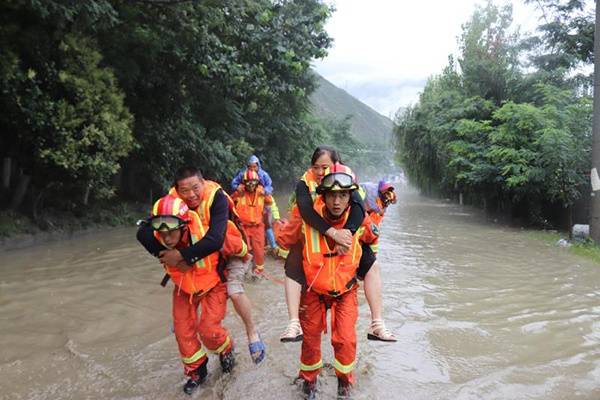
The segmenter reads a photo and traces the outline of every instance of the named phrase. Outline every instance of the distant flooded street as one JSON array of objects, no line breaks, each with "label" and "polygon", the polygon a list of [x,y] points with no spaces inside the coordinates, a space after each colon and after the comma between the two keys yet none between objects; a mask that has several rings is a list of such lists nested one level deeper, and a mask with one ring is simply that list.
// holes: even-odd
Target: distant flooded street
[{"label": "distant flooded street", "polygon": [[[399,194],[398,204],[391,207],[383,223],[380,259],[384,282],[385,313],[388,326],[399,336],[399,343],[389,344],[366,341],[369,311],[361,291],[356,399],[600,399],[600,266],[530,237],[525,231],[490,224],[475,211],[452,204],[429,200],[408,191]],[[158,285],[163,275],[161,266],[136,242],[133,227],[0,254],[0,335],[3,344],[0,354],[0,399],[187,399],[181,390],[184,379],[171,326],[171,283],[166,290]],[[242,326],[230,305],[225,323],[235,338],[238,364],[232,376],[222,376],[216,356],[209,363],[209,381],[191,397],[197,399],[298,399],[299,395],[293,381],[298,371],[300,344],[280,344],[279,335],[288,321],[282,287],[272,279],[247,284],[247,291],[255,306],[254,314],[267,345],[267,358],[259,368],[251,363]],[[334,399],[336,383],[331,367],[321,380],[320,399]],[[266,272],[280,279],[283,275],[282,262],[269,259]],[[328,335],[323,342],[324,362],[332,362]]]}]

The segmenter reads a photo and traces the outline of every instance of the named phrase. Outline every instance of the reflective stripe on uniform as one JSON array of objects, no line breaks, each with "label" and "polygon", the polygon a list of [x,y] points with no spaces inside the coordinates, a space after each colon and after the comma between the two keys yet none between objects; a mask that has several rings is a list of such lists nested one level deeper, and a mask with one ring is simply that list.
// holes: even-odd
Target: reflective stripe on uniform
[{"label": "reflective stripe on uniform", "polygon": [[241,218],[243,223],[250,224],[256,224],[262,221],[265,204],[265,196],[262,189],[258,189],[252,193],[246,192],[240,197],[238,198],[237,203],[236,210]]},{"label": "reflective stripe on uniform", "polygon": [[[190,210],[190,218],[195,219],[196,224],[194,225],[198,227],[198,232],[193,232],[190,229],[191,243],[193,245],[198,242],[204,237],[206,233],[205,228],[202,223],[200,216],[194,211]],[[213,266],[210,258],[206,257],[196,262],[195,264],[197,268],[206,268],[208,267],[211,272]]]},{"label": "reflective stripe on uniform", "polygon": [[309,188],[312,199],[313,197],[313,202],[316,198],[317,196],[317,194],[316,190],[318,185],[315,182],[311,181],[309,185]]},{"label": "reflective stripe on uniform", "polygon": [[242,240],[242,249],[239,253],[234,256],[239,257],[241,257],[239,258],[246,256],[247,252],[248,254],[248,249],[246,244],[245,241]]},{"label": "reflective stripe on uniform", "polygon": [[277,254],[279,256],[283,258],[287,258],[289,254],[289,250],[285,249],[281,247],[278,247]]},{"label": "reflective stripe on uniform", "polygon": [[336,359],[334,361],[333,367],[338,371],[344,374],[348,374],[349,373],[354,369],[355,365],[355,361],[349,364],[345,365],[340,362]]},{"label": "reflective stripe on uniform", "polygon": [[359,185],[359,186],[358,190],[357,190],[360,197],[363,201],[363,202],[366,201],[367,196],[367,192],[366,191],[363,187],[364,186]]},{"label": "reflective stripe on uniform", "polygon": [[302,181],[306,184],[313,201],[315,200],[317,196],[316,189],[318,185],[311,173],[308,171],[301,177],[301,181]]},{"label": "reflective stripe on uniform", "polygon": [[308,365],[301,363],[300,369],[303,371],[314,371],[322,368],[323,367],[323,363],[322,360],[320,360],[316,363],[311,365]]},{"label": "reflective stripe on uniform", "polygon": [[[303,267],[310,289],[319,293],[335,297],[350,289],[344,286],[354,276],[355,271],[354,267],[358,269],[358,261],[362,252],[361,246],[359,244],[360,234],[353,235],[352,245],[348,254],[341,255],[335,250],[335,246],[331,247],[327,238],[309,225],[302,221],[302,229],[305,241]],[[322,217],[325,206],[320,198],[319,203],[314,205],[314,210]],[[349,210],[346,210],[340,223],[345,224],[349,214]],[[337,268],[343,263],[347,264],[347,267]],[[336,294],[329,294],[334,291]]]},{"label": "reflective stripe on uniform", "polygon": [[271,197],[271,203],[269,206],[271,210],[271,214],[273,218],[273,219],[278,220],[280,219],[280,213],[276,202],[274,197],[273,196],[269,196]]},{"label": "reflective stripe on uniform", "polygon": [[311,227],[310,226],[311,240],[311,246],[310,251],[313,253],[321,253],[321,250],[319,232],[315,229]]},{"label": "reflective stripe on uniform", "polygon": [[182,361],[187,364],[189,364],[193,363],[197,361],[201,358],[207,355],[203,348],[202,348],[195,353],[195,354],[190,357],[182,357]]},{"label": "reflective stripe on uniform", "polygon": [[362,250],[359,242],[365,230],[366,229],[362,226],[361,226],[353,237],[353,246],[354,248],[352,254],[352,262],[355,263],[358,257],[358,251],[361,250],[361,257],[362,255]]},{"label": "reflective stripe on uniform", "polygon": [[211,350],[209,349],[211,352],[219,354],[223,352],[229,345],[231,340],[230,339],[229,334],[226,338],[226,339],[222,345],[215,350]]},{"label": "reflective stripe on uniform", "polygon": [[[200,217],[201,217],[203,224],[210,227],[210,209],[213,203],[215,195],[222,188],[217,184],[208,180],[205,184],[209,185],[208,189],[210,190],[206,199],[203,199],[198,209],[201,213]],[[224,192],[223,192],[226,196],[228,195]]]}]

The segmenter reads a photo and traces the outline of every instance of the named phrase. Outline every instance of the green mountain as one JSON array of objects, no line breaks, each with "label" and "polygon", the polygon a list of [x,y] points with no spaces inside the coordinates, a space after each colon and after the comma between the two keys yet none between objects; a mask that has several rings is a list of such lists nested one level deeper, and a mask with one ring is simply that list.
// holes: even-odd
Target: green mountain
[{"label": "green mountain", "polygon": [[315,115],[319,117],[326,118],[342,119],[349,115],[351,116],[351,132],[355,138],[365,143],[373,143],[379,145],[390,146],[393,138],[393,122],[388,118],[380,114],[345,91],[337,87],[315,72],[314,73],[318,82],[318,87],[310,97]]}]

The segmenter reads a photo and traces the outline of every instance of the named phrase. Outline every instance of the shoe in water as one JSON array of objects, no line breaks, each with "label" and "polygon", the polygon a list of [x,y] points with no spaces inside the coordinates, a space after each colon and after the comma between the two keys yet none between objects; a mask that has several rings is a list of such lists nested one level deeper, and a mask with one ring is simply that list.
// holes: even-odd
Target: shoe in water
[{"label": "shoe in water", "polygon": [[380,341],[387,342],[396,342],[397,340],[396,336],[388,329],[387,329],[383,320],[373,320],[369,328],[367,335],[368,340]]},{"label": "shoe in water", "polygon": [[223,374],[224,373],[229,373],[232,371],[235,364],[235,357],[233,353],[233,349],[231,349],[231,350],[225,353],[221,353],[219,356]]},{"label": "shoe in water", "polygon": [[270,249],[269,253],[272,257],[277,258],[281,257],[280,254],[280,248],[278,247],[274,247]]},{"label": "shoe in water", "polygon": [[337,397],[338,400],[347,400],[351,399],[351,387],[352,387],[350,383],[344,380],[338,378],[338,382]]},{"label": "shoe in water", "polygon": [[249,351],[252,359],[255,364],[260,364],[264,360],[266,353],[266,347],[259,334],[258,336],[258,340],[249,343]]},{"label": "shoe in water", "polygon": [[297,342],[303,340],[303,332],[299,320],[295,319],[291,319],[288,324],[285,331],[281,334],[280,339],[281,342]]},{"label": "shoe in water", "polygon": [[308,381],[304,380],[302,387],[302,393],[304,397],[304,399],[308,400],[312,400],[316,399],[317,385],[316,379],[315,381]]},{"label": "shoe in water", "polygon": [[208,360],[206,360],[201,366],[191,373],[190,378],[183,387],[183,390],[186,394],[191,395],[197,387],[201,385],[206,380],[207,374],[207,366]]}]

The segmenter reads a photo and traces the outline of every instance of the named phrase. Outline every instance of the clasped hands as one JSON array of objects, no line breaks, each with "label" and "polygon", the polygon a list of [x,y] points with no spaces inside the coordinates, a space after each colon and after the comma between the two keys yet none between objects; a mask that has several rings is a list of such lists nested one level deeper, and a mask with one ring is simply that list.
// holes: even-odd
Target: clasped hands
[{"label": "clasped hands", "polygon": [[168,250],[164,250],[160,251],[159,256],[160,263],[166,266],[167,265],[176,267],[179,271],[183,273],[187,271],[193,267],[187,263],[179,251],[175,249],[170,249]]}]

